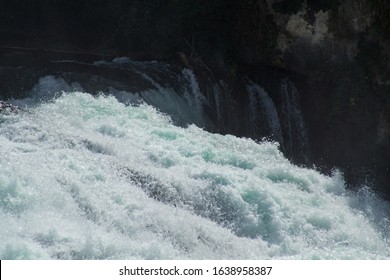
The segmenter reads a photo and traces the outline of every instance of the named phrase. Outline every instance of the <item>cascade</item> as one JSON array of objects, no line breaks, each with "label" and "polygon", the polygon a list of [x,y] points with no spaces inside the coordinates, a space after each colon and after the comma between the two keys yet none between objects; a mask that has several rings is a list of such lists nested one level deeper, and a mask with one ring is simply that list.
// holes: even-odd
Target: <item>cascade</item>
[{"label": "cascade", "polygon": [[[59,91],[51,87],[55,84],[65,91],[75,90],[86,91],[96,94],[114,95],[119,102],[136,105],[145,102],[171,117],[174,123],[184,127],[190,124],[194,124],[209,131],[231,134],[254,138],[259,140],[265,137],[279,143],[281,148],[289,158],[293,158],[302,163],[308,163],[308,143],[307,134],[299,102],[299,94],[293,83],[287,79],[280,80],[279,91],[273,94],[279,97],[276,103],[262,87],[247,78],[239,80],[236,85],[229,85],[221,79],[211,78],[204,78],[200,81],[193,70],[186,68],[182,69],[164,62],[150,61],[143,62],[133,61],[126,57],[120,57],[109,61],[97,61],[93,63],[80,62],[68,60],[64,61],[58,60],[50,62],[50,67],[58,67],[64,71],[56,70],[54,75],[49,72],[41,77],[40,81],[31,89],[32,93],[25,93],[30,99],[32,95],[41,100],[51,100]],[[236,91],[243,83],[247,96],[244,102],[237,100],[246,93]],[[206,77],[210,76],[208,72],[196,74]],[[56,84],[51,80],[56,78]]]},{"label": "cascade", "polygon": [[[211,85],[214,95],[204,95],[193,71],[189,69],[179,70],[167,64],[152,62],[143,63],[122,58],[109,62],[99,62],[86,68],[94,73],[86,79],[71,73],[44,76],[22,97],[1,104],[5,108],[0,114],[0,234],[0,259],[302,259],[389,259],[390,204],[379,199],[366,188],[354,194],[346,189],[342,174],[336,171],[329,177],[314,170],[293,165],[281,152],[282,145],[296,152],[302,151],[307,143],[307,135],[299,102],[299,94],[291,81],[283,79],[280,85],[280,104],[275,104],[263,87],[247,79],[243,79],[247,93],[246,114],[238,120],[249,124],[256,135],[270,135],[271,140],[254,141],[249,138],[206,132],[222,118],[224,127],[232,127],[229,104],[232,93],[225,82],[219,81]],[[105,72],[108,78],[112,72],[123,77],[120,83],[96,76]],[[101,86],[100,94],[90,91],[92,84]]]},{"label": "cascade", "polygon": [[[208,132],[194,125],[178,127],[168,115],[143,102],[136,104],[118,102],[114,96],[101,95],[97,96],[75,90],[60,78],[48,76],[42,79],[26,99],[12,100],[25,109],[15,113],[0,114],[0,236],[0,259],[386,259],[390,258],[389,229],[390,205],[366,190],[354,195],[346,190],[342,174],[336,172],[330,177],[313,170],[296,166],[284,157],[275,142],[256,142],[250,139]],[[45,95],[45,87],[52,89],[53,97],[50,101],[38,98]]]},{"label": "cascade", "polygon": [[284,144],[287,154],[299,159],[298,161],[305,163],[309,163],[308,148],[308,140],[306,128],[300,106],[299,93],[292,81],[286,78],[281,81],[280,86],[281,106],[281,121],[283,129],[284,140]]},{"label": "cascade", "polygon": [[249,95],[249,109],[250,133],[252,137],[260,137],[269,136],[273,140],[279,142],[283,146],[284,141],[277,111],[275,106],[272,100],[264,89],[257,84],[254,83],[248,79],[245,79],[245,85]]}]

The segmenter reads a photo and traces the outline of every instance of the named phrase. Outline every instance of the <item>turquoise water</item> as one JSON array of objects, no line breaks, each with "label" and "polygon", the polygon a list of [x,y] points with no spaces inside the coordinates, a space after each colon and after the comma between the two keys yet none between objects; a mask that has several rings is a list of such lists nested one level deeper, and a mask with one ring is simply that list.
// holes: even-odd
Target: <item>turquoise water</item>
[{"label": "turquoise water", "polygon": [[353,194],[346,192],[342,174],[336,171],[332,176],[325,176],[314,170],[298,167],[289,162],[278,149],[278,144],[269,142],[257,143],[253,140],[209,133],[193,125],[184,128],[173,125],[170,118],[148,105],[126,106],[111,96],[94,97],[82,92],[71,92],[57,95],[56,99],[48,102],[29,103],[29,108],[16,114],[0,114],[0,259],[389,259],[389,204],[378,199],[366,190]]}]

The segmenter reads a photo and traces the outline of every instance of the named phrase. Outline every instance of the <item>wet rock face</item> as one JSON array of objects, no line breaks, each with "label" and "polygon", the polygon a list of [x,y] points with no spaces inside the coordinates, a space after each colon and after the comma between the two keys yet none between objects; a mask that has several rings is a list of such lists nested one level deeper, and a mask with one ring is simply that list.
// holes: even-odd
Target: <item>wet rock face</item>
[{"label": "wet rock face", "polygon": [[[246,10],[247,17],[240,22],[239,29],[242,35],[238,58],[241,63],[252,65],[251,71],[260,64],[267,64],[286,72],[288,77],[296,84],[301,96],[303,115],[308,127],[308,135],[314,163],[325,171],[336,166],[345,172],[350,185],[369,184],[377,186],[377,191],[390,199],[390,161],[388,125],[390,121],[390,103],[388,93],[390,89],[390,5],[388,1],[376,0],[344,1],[260,0],[250,2],[254,5]],[[265,75],[266,79],[259,78],[261,86],[274,74]],[[265,30],[271,30],[272,37]]]},{"label": "wet rock face", "polygon": [[[389,186],[389,138],[385,127],[389,120],[389,104],[386,94],[390,89],[386,83],[390,77],[390,53],[387,46],[389,42],[379,32],[375,31],[377,7],[368,1],[342,1],[337,10],[333,10],[315,12],[312,24],[304,19],[310,11],[310,7],[305,10],[301,10],[301,16],[295,14],[290,17],[286,29],[289,35],[295,37],[289,48],[285,49],[286,63],[291,70],[305,74],[307,81],[307,90],[303,99],[306,116],[310,124],[311,138],[315,157],[322,159],[325,165],[335,164],[344,170],[352,184],[365,183],[366,178],[374,178],[375,184],[380,185],[377,190],[389,198],[390,190],[385,186]],[[384,4],[381,8],[387,8]]]},{"label": "wet rock face", "polygon": [[[390,105],[388,93],[390,89],[390,54],[389,25],[390,4],[385,1],[350,0],[342,1],[333,1],[267,0],[268,13],[277,27],[275,51],[271,57],[264,57],[267,63],[291,72],[291,79],[297,84],[302,96],[301,100],[303,113],[307,124],[313,159],[316,164],[325,169],[337,166],[344,171],[351,186],[367,183],[378,186],[378,191],[390,199],[390,177],[390,162],[388,124],[390,120]],[[292,73],[298,74],[299,78]]]}]

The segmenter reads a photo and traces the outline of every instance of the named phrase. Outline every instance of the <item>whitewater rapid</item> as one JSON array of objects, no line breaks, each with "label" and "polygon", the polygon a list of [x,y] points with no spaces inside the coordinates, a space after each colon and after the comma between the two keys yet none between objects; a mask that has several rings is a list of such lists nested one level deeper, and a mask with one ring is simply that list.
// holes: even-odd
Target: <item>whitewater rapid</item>
[{"label": "whitewater rapid", "polygon": [[389,222],[388,217],[390,206],[367,191],[353,194],[346,191],[342,175],[336,171],[332,176],[325,176],[314,170],[295,166],[282,155],[277,143],[267,142],[258,143],[250,139],[209,133],[194,125],[179,127],[174,125],[169,116],[146,104],[125,105],[112,96],[95,96],[68,89],[68,92],[56,93],[55,98],[44,102],[23,101],[27,108],[17,113],[0,114],[0,259],[390,259]]}]

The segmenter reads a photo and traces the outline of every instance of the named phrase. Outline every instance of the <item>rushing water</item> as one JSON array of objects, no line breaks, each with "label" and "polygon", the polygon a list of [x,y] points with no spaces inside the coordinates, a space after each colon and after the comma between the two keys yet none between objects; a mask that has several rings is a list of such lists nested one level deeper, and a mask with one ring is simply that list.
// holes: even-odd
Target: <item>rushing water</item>
[{"label": "rushing water", "polygon": [[252,133],[252,136],[255,136],[262,132],[264,125],[260,125],[265,121],[267,127],[269,131],[269,137],[274,140],[283,145],[283,137],[280,123],[278,114],[274,104],[272,100],[268,95],[266,91],[258,85],[254,83],[249,80],[246,81],[246,86],[249,96],[250,129]]},{"label": "rushing water", "polygon": [[284,147],[286,151],[291,154],[299,155],[303,159],[300,161],[307,163],[309,162],[308,155],[308,141],[306,129],[302,113],[300,107],[299,99],[299,95],[298,91],[294,85],[291,81],[287,79],[283,79],[280,84],[280,94],[282,98],[281,107],[281,121],[283,125],[284,135]]},{"label": "rushing water", "polygon": [[[145,104],[142,100],[185,115],[189,118],[194,115],[197,122],[205,121],[197,114],[203,101],[190,70],[183,72],[184,82],[190,85],[192,92],[184,92],[181,99],[160,88],[134,94],[112,91],[113,95],[101,95],[97,97],[84,93],[78,83],[68,84],[63,80],[45,76],[32,90],[29,98],[13,102],[26,109],[0,114],[0,259],[7,259],[386,259],[390,258],[389,222],[390,208],[388,203],[378,199],[366,189],[353,194],[346,191],[342,175],[336,171],[331,177],[325,176],[314,170],[298,167],[290,163],[282,154],[277,143],[267,142],[258,143],[250,139],[209,133],[192,124],[184,127],[174,125],[169,115],[159,112],[155,107]],[[118,102],[118,97],[128,98],[128,102]],[[278,126],[273,126],[277,134],[280,130]],[[266,120],[272,125],[274,120]]]}]

